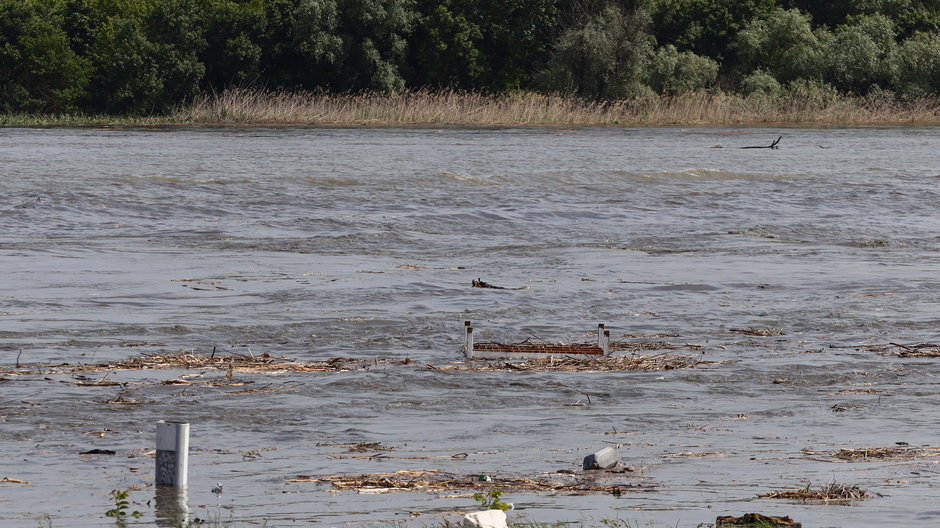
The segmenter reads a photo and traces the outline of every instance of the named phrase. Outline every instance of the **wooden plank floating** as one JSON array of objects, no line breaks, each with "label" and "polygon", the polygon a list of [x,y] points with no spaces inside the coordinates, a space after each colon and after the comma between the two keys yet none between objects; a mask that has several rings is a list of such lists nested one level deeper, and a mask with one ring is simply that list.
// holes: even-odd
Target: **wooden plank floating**
[{"label": "wooden plank floating", "polygon": [[609,355],[610,347],[610,334],[603,323],[598,325],[597,336],[597,344],[565,344],[543,343],[525,341],[520,343],[508,344],[492,342],[474,343],[473,327],[470,321],[465,321],[465,329],[464,352],[468,359],[526,359],[556,356],[572,356],[601,357]]}]

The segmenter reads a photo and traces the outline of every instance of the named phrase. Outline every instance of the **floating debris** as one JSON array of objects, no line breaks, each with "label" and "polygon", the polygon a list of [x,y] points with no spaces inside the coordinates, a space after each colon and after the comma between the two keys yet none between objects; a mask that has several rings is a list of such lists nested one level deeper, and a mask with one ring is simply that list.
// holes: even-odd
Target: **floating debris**
[{"label": "floating debris", "polygon": [[240,355],[220,356],[216,357],[212,356],[186,354],[164,355],[153,354],[134,359],[112,363],[108,367],[120,369],[177,368],[213,368],[223,370],[233,370],[243,373],[249,372],[296,371],[322,371],[326,372],[356,370],[367,367],[372,362],[339,357],[325,361],[308,363],[299,362],[292,358],[282,357],[273,357],[266,354],[255,357]]},{"label": "floating debris", "polygon": [[827,454],[837,459],[849,461],[860,461],[877,460],[881,461],[894,460],[909,460],[921,458],[928,458],[940,456],[940,447],[921,447],[900,446],[896,447],[884,447],[844,449],[829,453],[809,452],[805,452],[808,454]]},{"label": "floating debris", "polygon": [[573,344],[538,342],[527,339],[523,342],[508,344],[493,342],[474,343],[474,329],[470,321],[465,321],[464,352],[465,356],[470,359],[522,359],[559,356],[606,356],[610,349],[610,332],[605,329],[605,324],[599,324],[597,328],[597,344]]},{"label": "floating debris", "polygon": [[606,447],[596,452],[583,458],[583,470],[601,470],[614,468],[621,462],[618,451],[610,447]]},{"label": "floating debris", "polygon": [[[245,394],[268,393],[284,391],[290,391],[299,389],[301,385],[286,385],[279,387],[274,387],[268,386],[256,388],[242,389],[232,391],[228,391],[228,394]],[[223,386],[225,385],[209,383],[208,386]]]},{"label": "floating debris", "polygon": [[882,355],[887,355],[901,357],[908,357],[933,358],[940,357],[940,345],[929,343],[912,344],[908,345],[894,342],[883,344],[829,345],[829,348],[842,349],[866,350],[872,352]]},{"label": "floating debris", "polygon": [[531,288],[529,286],[515,287],[505,287],[493,285],[486,282],[481,279],[474,279],[471,283],[472,287],[477,288],[491,289],[510,290],[527,290]]},{"label": "floating debris", "polygon": [[729,329],[729,332],[743,335],[767,337],[784,335],[784,332],[782,328],[752,328],[750,327],[745,329],[737,328]]},{"label": "floating debris", "polygon": [[[9,375],[42,375],[97,372],[113,370],[180,369],[212,369],[233,371],[243,373],[311,372],[339,372],[364,369],[381,364],[391,364],[385,360],[361,360],[338,357],[319,362],[299,362],[291,358],[275,357],[265,354],[255,357],[240,355],[221,356],[178,353],[176,354],[151,354],[136,358],[108,363],[90,364],[22,365],[18,367],[0,367],[0,374]],[[107,386],[113,382],[93,382],[80,382],[78,385]],[[186,384],[186,381],[176,381],[177,384]]]},{"label": "floating debris", "polygon": [[702,360],[697,356],[683,355],[659,354],[655,355],[603,357],[547,357],[535,358],[519,362],[455,362],[443,367],[426,366],[427,368],[454,371],[541,371],[566,372],[647,371],[670,370],[696,368],[716,363],[715,362]]},{"label": "floating debris", "polygon": [[78,453],[81,455],[115,455],[116,451],[108,449],[96,449],[98,448]]},{"label": "floating debris", "polygon": [[756,513],[749,513],[739,517],[727,516],[720,516],[716,518],[715,528],[727,527],[760,528],[802,528],[801,524],[793,521],[790,517],[786,516],[782,517],[768,516]]},{"label": "floating debris", "polygon": [[570,344],[559,344],[525,341],[519,343],[507,344],[492,342],[479,343],[474,345],[469,357],[473,359],[519,359],[535,357],[587,355],[604,356],[604,350],[594,345]]},{"label": "floating debris", "polygon": [[765,146],[744,146],[739,148],[746,149],[754,149],[765,148],[774,150],[779,149],[778,145],[782,138],[782,136],[780,136],[769,145]]},{"label": "floating debris", "polygon": [[894,352],[896,356],[903,357],[916,357],[931,358],[940,357],[940,345],[926,343],[911,345],[904,345],[893,342],[889,344],[902,350]]},{"label": "floating debris", "polygon": [[821,503],[842,502],[848,502],[867,499],[876,495],[856,485],[849,485],[834,483],[830,483],[824,487],[813,490],[810,486],[797,490],[791,490],[777,491],[757,496],[761,498],[795,500],[803,502],[817,502]]},{"label": "floating debris", "polygon": [[[250,460],[261,458],[263,452],[269,452],[278,451],[280,447],[274,446],[268,447],[258,448],[247,450],[231,450],[216,448],[211,449],[190,447],[190,452],[207,453],[221,455],[240,455],[243,459]],[[152,452],[149,454],[153,454],[156,452]]]},{"label": "floating debris", "polygon": [[[714,457],[723,457],[728,456],[724,453],[716,451],[707,452],[702,451],[688,451],[690,452],[685,452],[666,454],[660,456],[664,459],[671,458],[699,458],[716,456]],[[696,430],[701,430],[701,428],[696,428]]]},{"label": "floating debris", "polygon": [[321,442],[316,444],[317,447],[334,447],[346,449],[347,453],[360,453],[376,451],[391,451],[397,448],[393,446],[384,446],[379,442],[340,443],[338,442]]},{"label": "floating debris", "polygon": [[339,490],[356,490],[360,493],[383,493],[403,491],[416,491],[435,492],[461,490],[475,491],[479,490],[496,489],[509,492],[518,491],[582,494],[640,492],[655,491],[655,486],[617,482],[606,482],[594,475],[589,476],[572,473],[556,473],[532,476],[493,476],[488,480],[481,480],[479,474],[461,476],[442,472],[437,470],[415,471],[404,470],[392,473],[373,473],[355,476],[345,475],[299,475],[287,481],[296,483],[307,482],[328,483]]},{"label": "floating debris", "polygon": [[829,393],[828,396],[845,395],[870,394],[888,395],[893,393],[872,388],[849,388],[838,391],[834,393]]},{"label": "floating debris", "polygon": [[665,350],[687,350],[700,351],[703,345],[688,343],[672,343],[660,341],[650,341],[648,342],[629,343],[627,342],[614,342],[610,344],[610,351],[637,353],[642,351]]}]

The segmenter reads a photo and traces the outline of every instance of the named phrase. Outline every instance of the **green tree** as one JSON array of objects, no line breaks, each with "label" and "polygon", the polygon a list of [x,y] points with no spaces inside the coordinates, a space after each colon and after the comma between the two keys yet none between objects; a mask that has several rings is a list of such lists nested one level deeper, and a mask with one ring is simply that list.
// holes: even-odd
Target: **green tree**
[{"label": "green tree", "polygon": [[44,1],[0,0],[0,111],[58,112],[72,110],[76,101],[84,94],[88,84],[91,68],[89,61],[78,55],[71,47],[69,37],[63,29],[63,22],[61,14],[53,3]]},{"label": "green tree", "polygon": [[847,24],[840,25],[832,33],[817,31],[820,43],[819,63],[822,79],[843,92],[854,92],[858,94],[865,94],[874,86],[887,87],[891,81],[892,64],[889,58],[896,47],[893,21],[882,15],[865,15],[857,17],[849,17]]},{"label": "green tree", "polygon": [[655,26],[655,35],[660,44],[673,44],[680,50],[688,50],[700,55],[710,57],[720,62],[733,58],[734,54],[731,44],[738,32],[754,19],[767,17],[776,3],[772,0],[738,0],[734,2],[719,0],[662,0],[657,2],[653,11],[653,19]]},{"label": "green tree", "polygon": [[88,0],[94,11],[99,14],[102,18],[109,19],[123,18],[141,21],[151,13],[157,0]]},{"label": "green tree", "polygon": [[643,83],[655,41],[647,31],[650,23],[648,13],[641,8],[626,13],[613,6],[608,6],[597,14],[584,16],[578,25],[565,31],[558,40],[548,68],[542,76],[544,88],[596,99],[609,99],[636,96],[648,93],[650,89]]},{"label": "green tree", "polygon": [[749,97],[758,97],[775,98],[783,93],[783,87],[773,76],[761,70],[756,70],[743,78],[741,82],[741,90],[743,94]]},{"label": "green tree", "polygon": [[780,82],[786,82],[801,78],[818,78],[818,67],[819,42],[812,29],[809,16],[794,10],[785,10],[777,8],[766,18],[753,21],[736,36],[734,45],[739,57],[738,69],[743,72],[751,72],[760,69],[771,74]]},{"label": "green tree", "polygon": [[296,42],[301,36],[295,37],[295,14],[299,0],[265,0],[264,5],[265,31],[261,41],[261,76],[273,87],[291,89],[317,86],[323,82],[310,69]]},{"label": "green tree", "polygon": [[158,0],[153,9],[145,19],[147,37],[152,45],[152,59],[159,72],[162,86],[158,93],[155,93],[152,102],[156,112],[164,112],[198,94],[200,83],[205,73],[205,67],[199,58],[206,46],[203,24],[204,20],[200,3],[196,0]]},{"label": "green tree", "polygon": [[896,30],[901,38],[908,38],[919,32],[927,33],[932,32],[940,32],[940,2],[932,1],[916,2],[911,8],[891,16],[896,24]]},{"label": "green tree", "polygon": [[262,65],[262,43],[266,28],[264,4],[261,0],[253,0],[238,2],[230,0],[212,0],[205,9],[205,34],[206,44],[201,54],[201,61],[205,66],[206,70],[203,87],[220,90],[233,85],[243,86],[251,84],[260,78]]},{"label": "green tree", "polygon": [[156,102],[163,95],[163,83],[156,58],[156,46],[148,39],[140,19],[119,17],[106,20],[98,29],[91,53],[95,67],[89,104],[96,109],[115,114],[147,114],[157,111]]},{"label": "green tree", "polygon": [[401,69],[404,61],[407,39],[415,18],[411,0],[269,0],[267,7],[268,28],[263,52],[264,68],[263,74],[278,85],[290,88],[323,88],[338,91],[356,91],[365,90],[392,91],[405,87]]},{"label": "green tree", "polygon": [[334,86],[342,90],[359,89],[376,90],[386,92],[404,89],[404,80],[401,74],[401,68],[404,62],[408,36],[412,30],[416,17],[412,0],[343,0],[340,4],[341,19],[340,32],[346,57],[334,75]]},{"label": "green tree", "polygon": [[487,71],[484,76],[485,87],[493,92],[532,88],[534,73],[544,68],[550,57],[552,45],[558,34],[558,19],[561,12],[557,0],[478,0],[478,24],[483,30],[484,36],[480,43],[481,52],[486,59]]},{"label": "green tree", "polygon": [[903,93],[910,96],[940,95],[940,33],[919,33],[901,43],[892,58],[896,66],[896,87]]},{"label": "green tree", "polygon": [[647,68],[647,83],[656,93],[672,95],[695,91],[701,91],[715,84],[718,72],[718,64],[710,58],[700,56],[688,51],[679,52],[674,45],[669,44],[656,50],[651,59]]},{"label": "green tree", "polygon": [[819,26],[835,27],[846,23],[850,17],[861,15],[873,15],[880,14],[892,19],[896,19],[917,12],[936,11],[938,6],[934,0],[833,0],[822,2],[815,0],[783,0],[782,5],[787,8],[797,9],[803,12],[810,14],[815,24]]},{"label": "green tree", "polygon": [[552,45],[558,34],[560,2],[556,0],[418,0],[416,7],[419,17],[409,48],[409,83],[418,86],[447,86],[493,92],[533,88],[533,73],[543,69],[549,60]]},{"label": "green tree", "polygon": [[483,77],[488,70],[486,60],[480,47],[485,36],[479,22],[471,19],[472,14],[460,0],[445,0],[441,2],[427,0],[418,5],[419,17],[409,47],[409,68],[408,79],[411,85],[445,88],[478,89],[484,85]]},{"label": "green tree", "polygon": [[95,32],[102,22],[102,16],[88,0],[66,0],[61,7],[63,15],[63,28],[69,37],[71,47],[80,56],[87,57],[94,40]]}]

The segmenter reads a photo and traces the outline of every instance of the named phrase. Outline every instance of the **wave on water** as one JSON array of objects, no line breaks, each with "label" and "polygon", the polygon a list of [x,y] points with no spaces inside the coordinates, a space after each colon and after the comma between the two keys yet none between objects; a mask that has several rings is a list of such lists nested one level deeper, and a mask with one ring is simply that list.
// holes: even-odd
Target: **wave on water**
[{"label": "wave on water", "polygon": [[668,171],[664,170],[655,174],[647,175],[648,178],[654,180],[668,180],[681,179],[707,181],[748,180],[759,180],[763,181],[784,180],[792,178],[788,175],[777,175],[762,173],[740,172],[720,169],[698,168],[691,168],[679,171]]},{"label": "wave on water", "polygon": [[252,183],[248,180],[224,180],[212,178],[205,178],[203,179],[161,175],[147,175],[133,174],[113,178],[115,181],[132,183],[138,181],[144,181],[190,185],[226,185]]},{"label": "wave on water", "polygon": [[908,247],[908,243],[899,240],[877,239],[856,239],[843,243],[849,247],[868,249],[876,249],[883,248],[887,249],[894,248],[904,248]]},{"label": "wave on water", "polygon": [[319,176],[317,177],[308,177],[304,179],[305,183],[316,185],[322,187],[351,187],[361,185],[362,183],[359,179],[353,178],[334,177],[326,176]]},{"label": "wave on water", "polygon": [[277,252],[308,253],[359,250],[363,255],[380,254],[388,254],[388,248],[409,244],[406,235],[389,232],[363,232],[361,233],[347,233],[335,235],[323,235],[301,238],[269,238],[230,240],[222,239],[221,244],[222,249],[272,251]]},{"label": "wave on water", "polygon": [[482,178],[464,175],[449,171],[442,171],[437,173],[438,178],[455,180],[463,183],[467,183],[488,186],[496,185],[495,183]]}]

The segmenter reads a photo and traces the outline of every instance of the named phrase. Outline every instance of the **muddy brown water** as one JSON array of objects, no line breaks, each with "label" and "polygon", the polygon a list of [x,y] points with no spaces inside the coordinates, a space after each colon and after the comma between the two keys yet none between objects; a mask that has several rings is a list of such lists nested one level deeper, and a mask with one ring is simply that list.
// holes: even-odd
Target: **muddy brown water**
[{"label": "muddy brown water", "polygon": [[[936,358],[901,357],[899,345],[938,344],[940,131],[933,129],[512,129],[476,130],[261,129],[89,130],[0,129],[0,365],[94,364],[157,353],[265,354],[316,362],[339,356],[376,361],[363,371],[262,374],[193,369],[0,375],[0,479],[0,525],[102,526],[112,489],[130,489],[131,508],[143,514],[129,524],[174,525],[168,507],[158,508],[152,482],[155,421],[169,418],[191,422],[190,486],[185,502],[190,518],[232,520],[236,525],[429,526],[471,510],[475,501],[458,491],[367,494],[314,482],[290,482],[298,476],[429,470],[502,478],[580,469],[581,458],[602,447],[619,445],[622,458],[635,472],[610,477],[625,485],[653,486],[653,491],[589,494],[505,492],[513,520],[595,522],[613,519],[645,526],[691,526],[749,512],[789,516],[809,527],[930,526],[940,521],[936,458],[845,460],[828,455],[844,448],[940,445]],[[444,371],[424,368],[458,361],[464,320],[473,320],[478,340],[587,341],[597,322],[605,322],[615,342],[698,344],[693,353],[717,363],[694,369],[630,372]],[[846,505],[804,504],[756,497],[773,491],[832,483],[860,486],[880,496]],[[348,445],[377,442],[388,451],[349,452]],[[469,287],[476,280],[526,290],[496,290]],[[779,150],[738,148],[769,144],[781,134]],[[103,380],[127,385],[88,387],[77,382]],[[91,449],[114,450],[115,455],[79,455]],[[183,377],[193,385],[158,383]]]}]

